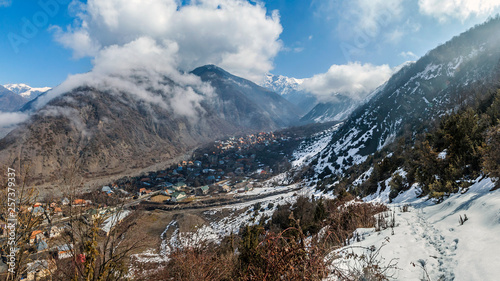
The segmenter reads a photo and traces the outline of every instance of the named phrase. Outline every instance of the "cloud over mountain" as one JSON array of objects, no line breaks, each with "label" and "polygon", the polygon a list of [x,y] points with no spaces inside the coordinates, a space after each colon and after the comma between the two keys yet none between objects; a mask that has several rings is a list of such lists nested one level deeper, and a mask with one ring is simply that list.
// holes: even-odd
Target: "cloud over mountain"
[{"label": "cloud over mountain", "polygon": [[27,120],[28,119],[28,115],[23,113],[15,112],[1,112],[0,110],[0,129],[7,128],[11,127]]},{"label": "cloud over mountain", "polygon": [[266,9],[261,3],[253,4],[245,0],[207,0],[193,1],[189,4],[183,5],[174,0],[112,0],[106,1],[90,0],[86,2],[73,1],[72,10],[77,15],[73,25],[65,28],[57,26],[52,27],[56,40],[66,47],[72,49],[76,58],[88,56],[93,57],[100,56],[100,52],[109,48],[117,49],[146,36],[156,42],[158,46],[170,49],[169,45],[177,45],[177,50],[172,55],[177,66],[183,70],[190,70],[203,64],[215,64],[239,76],[254,80],[260,79],[263,74],[269,72],[273,67],[272,60],[283,46],[279,38],[282,31],[278,12],[267,13]]},{"label": "cloud over mountain", "polygon": [[[91,72],[69,76],[67,80],[44,96],[40,97],[36,102],[36,107],[40,108],[54,98],[70,91],[80,86],[89,86],[111,94],[128,93],[135,99],[159,106],[176,114],[196,120],[203,111],[201,108],[200,103],[204,98],[213,94],[213,88],[207,83],[203,83],[197,76],[187,73],[181,73],[175,67],[175,57],[178,47],[176,43],[167,41],[158,42],[150,37],[142,37],[121,46],[114,45],[101,50],[93,60],[94,67]],[[175,82],[174,84],[165,83],[167,78]]]},{"label": "cloud over mountain", "polygon": [[317,96],[319,100],[326,102],[334,100],[336,94],[341,94],[350,97],[355,100],[360,100],[364,98],[371,92],[388,80],[393,73],[394,70],[387,65],[376,66],[371,64],[362,64],[357,62],[355,63],[349,63],[345,65],[332,65],[326,73],[318,74],[310,78],[304,79],[301,87]]},{"label": "cloud over mountain", "polygon": [[418,1],[420,12],[437,18],[441,21],[445,21],[449,18],[455,18],[464,20],[473,15],[485,15],[490,14],[496,11],[500,8],[500,1],[496,0],[420,0]]}]

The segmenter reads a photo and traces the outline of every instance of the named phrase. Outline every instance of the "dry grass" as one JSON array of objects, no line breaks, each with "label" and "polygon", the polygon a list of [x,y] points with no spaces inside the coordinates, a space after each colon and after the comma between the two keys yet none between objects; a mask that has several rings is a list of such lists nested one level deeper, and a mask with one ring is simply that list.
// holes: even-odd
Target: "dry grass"
[{"label": "dry grass", "polygon": [[171,197],[170,196],[160,195],[156,195],[158,196],[151,197],[150,201],[151,200],[153,202],[159,203],[163,203],[163,202],[171,199]]}]

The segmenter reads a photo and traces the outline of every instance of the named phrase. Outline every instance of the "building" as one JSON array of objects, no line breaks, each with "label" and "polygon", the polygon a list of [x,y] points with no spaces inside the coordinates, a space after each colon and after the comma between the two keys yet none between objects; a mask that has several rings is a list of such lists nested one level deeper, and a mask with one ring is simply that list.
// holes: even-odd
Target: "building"
[{"label": "building", "polygon": [[169,182],[166,182],[159,184],[158,187],[163,188],[168,188],[173,187],[173,184]]},{"label": "building", "polygon": [[58,259],[64,259],[69,258],[73,256],[72,252],[73,246],[72,244],[63,244],[65,245],[58,246],[57,249],[57,253]]},{"label": "building", "polygon": [[75,207],[81,206],[85,206],[87,205],[87,201],[83,199],[75,199],[73,202],[72,206]]},{"label": "building", "polygon": [[102,191],[104,193],[108,194],[108,195],[113,193],[113,191],[111,187],[107,186],[103,186]]},{"label": "building", "polygon": [[139,193],[138,191],[138,196],[141,196],[146,195],[152,193],[152,191],[148,189],[144,188],[140,188]]},{"label": "building", "polygon": [[29,242],[31,246],[32,245],[36,243],[35,242],[38,240],[36,239],[40,239],[40,235],[43,235],[43,231],[41,230],[36,230],[31,233]]},{"label": "building", "polygon": [[185,183],[181,181],[179,182],[177,182],[174,186],[176,190],[179,190],[186,187],[187,186],[186,183]]},{"label": "building", "polygon": [[43,239],[42,239],[37,243],[36,248],[37,246],[37,252],[41,252],[46,250],[48,249],[48,245],[46,241]]},{"label": "building", "polygon": [[176,192],[176,189],[175,189],[171,187],[172,188],[169,188],[165,189],[162,193],[165,195],[169,196]]},{"label": "building", "polygon": [[61,235],[62,229],[56,226],[52,226],[49,231],[49,238],[53,238],[57,237]]},{"label": "building", "polygon": [[117,225],[130,214],[130,211],[126,210],[124,211],[120,211],[116,213],[113,214],[106,219],[101,227],[101,229],[106,235],[110,235],[109,234],[113,228]]},{"label": "building", "polygon": [[55,207],[53,211],[53,215],[56,216],[62,216],[63,214],[62,208],[58,207]]},{"label": "building", "polygon": [[178,201],[182,200],[186,198],[186,193],[184,192],[178,192],[178,191],[173,194],[172,195],[171,201],[176,202],[180,202]]},{"label": "building", "polygon": [[43,215],[45,211],[43,207],[39,206],[38,206],[34,208],[33,208],[32,212],[34,216],[39,216]]},{"label": "building", "polygon": [[209,190],[209,186],[202,186],[200,189],[203,195],[204,193],[204,195],[208,194]]},{"label": "building", "polygon": [[64,197],[61,201],[62,205],[69,205],[70,204],[70,200],[69,199],[65,197],[65,199]]},{"label": "building", "polygon": [[56,269],[56,265],[54,261],[52,260],[37,260],[35,261],[27,264],[27,277],[25,280],[29,281],[40,280],[51,275]]}]

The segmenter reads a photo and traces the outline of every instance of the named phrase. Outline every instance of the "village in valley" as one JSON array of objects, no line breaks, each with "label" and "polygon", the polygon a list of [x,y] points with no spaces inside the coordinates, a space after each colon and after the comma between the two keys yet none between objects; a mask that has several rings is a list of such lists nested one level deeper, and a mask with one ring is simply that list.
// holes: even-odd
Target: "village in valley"
[{"label": "village in valley", "polygon": [[[278,174],[291,169],[290,161],[293,150],[303,139],[290,133],[257,133],[239,137],[233,137],[215,142],[195,151],[190,160],[183,161],[166,169],[149,173],[135,177],[126,177],[101,187],[97,190],[76,196],[68,196],[60,198],[46,198],[29,205],[19,205],[19,214],[29,215],[31,219],[37,221],[36,227],[29,231],[29,244],[24,248],[31,260],[24,275],[27,280],[38,280],[50,275],[55,269],[59,261],[71,258],[84,264],[85,256],[74,257],[74,248],[79,246],[71,243],[71,239],[67,239],[69,233],[74,232],[75,221],[89,227],[98,222],[99,235],[104,238],[131,213],[130,209],[149,208],[168,210],[183,205],[211,206],[206,203],[220,200],[220,204],[227,204],[228,198],[243,197],[250,192],[254,196],[264,196],[259,191],[263,186],[269,188],[265,181]],[[8,237],[7,219],[0,216],[0,239],[4,240]],[[7,262],[3,253],[1,266],[3,273]]]},{"label": "village in valley", "polygon": [[226,140],[219,141],[195,151],[191,159],[183,161],[164,170],[149,173],[142,176],[130,178],[123,178],[109,185],[103,187],[101,191],[111,196],[132,196],[135,200],[147,197],[149,201],[168,204],[185,203],[193,202],[200,199],[233,193],[244,193],[262,186],[262,182],[278,174],[288,170],[291,166],[290,161],[291,150],[287,154],[286,149],[290,143],[300,142],[303,138],[293,138],[284,134],[264,133],[260,133],[239,137],[232,137]]}]

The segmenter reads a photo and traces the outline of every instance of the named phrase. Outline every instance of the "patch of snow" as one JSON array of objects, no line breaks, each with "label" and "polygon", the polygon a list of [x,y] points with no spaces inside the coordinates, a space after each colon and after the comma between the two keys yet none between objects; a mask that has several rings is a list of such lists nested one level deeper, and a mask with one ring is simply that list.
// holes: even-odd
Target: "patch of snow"
[{"label": "patch of snow", "polygon": [[333,134],[341,125],[341,123],[325,131],[319,133],[313,136],[312,142],[303,141],[299,146],[299,147],[293,154],[294,161],[292,161],[292,166],[296,168],[301,167],[307,165],[311,162],[312,158],[325,149],[331,139]]},{"label": "patch of snow", "polygon": [[413,184],[410,189],[401,193],[395,198],[392,201],[393,204],[397,204],[422,202],[426,200],[428,198],[427,197],[418,199],[420,198],[417,197],[421,194],[421,190],[418,184]]},{"label": "patch of snow", "polygon": [[355,180],[353,181],[352,185],[355,186],[361,185],[363,183],[370,178],[371,175],[373,171],[373,167],[370,167],[370,169],[366,171],[362,174]]},{"label": "patch of snow", "polygon": [[[497,280],[500,273],[500,268],[496,262],[500,251],[500,198],[500,190],[490,191],[495,185],[490,178],[475,181],[466,193],[453,194],[438,205],[429,200],[417,199],[418,186],[414,185],[410,190],[399,196],[389,206],[396,214],[396,226],[392,235],[390,228],[379,232],[364,229],[360,230],[364,235],[364,239],[351,245],[353,251],[357,251],[355,247],[369,247],[373,245],[376,249],[386,242],[380,253],[386,262],[392,259],[396,259],[398,269],[394,277],[397,280],[421,280],[424,274],[423,265],[431,280]],[[402,212],[401,204],[411,202],[409,212]],[[466,215],[468,219],[461,225],[458,218]]]},{"label": "patch of snow", "polygon": [[378,184],[378,188],[376,193],[370,195],[363,198],[363,201],[367,202],[376,203],[388,203],[389,201],[389,196],[391,189],[389,183],[391,181],[392,177],[385,181],[385,186],[386,186],[384,190],[382,190],[382,187],[380,183]]},{"label": "patch of snow", "polygon": [[439,153],[437,157],[439,158],[437,159],[445,160],[447,156],[447,151],[445,148],[445,150]]}]

